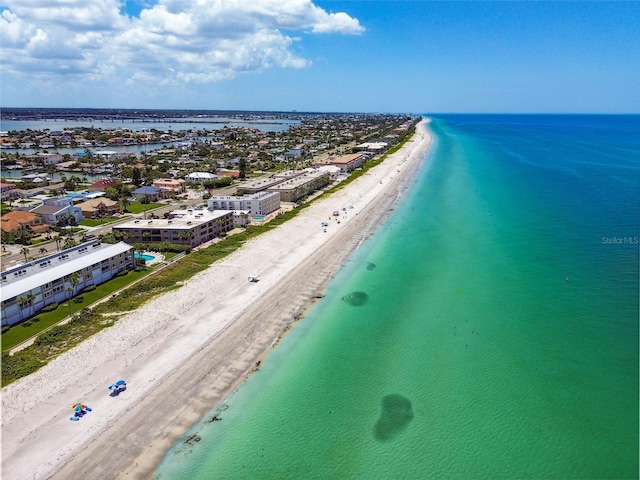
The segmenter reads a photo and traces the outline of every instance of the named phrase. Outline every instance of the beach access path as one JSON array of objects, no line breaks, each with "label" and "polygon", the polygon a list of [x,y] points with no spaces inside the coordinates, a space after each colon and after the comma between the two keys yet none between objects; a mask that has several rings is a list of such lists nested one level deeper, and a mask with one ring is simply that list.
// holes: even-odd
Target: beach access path
[{"label": "beach access path", "polygon": [[[39,371],[2,389],[2,477],[9,479],[76,478],[107,479],[118,478],[149,479],[169,448],[197,421],[240,386],[293,323],[321,296],[328,283],[351,253],[389,216],[400,196],[411,187],[431,140],[423,120],[410,141],[360,178],[326,198],[315,201],[298,216],[271,231],[247,242],[242,248],[193,277],[177,290],[162,295],[121,318],[113,327],[104,330],[49,363]],[[80,401],[93,409],[79,421],[71,422],[72,405]],[[125,378],[128,389],[116,397],[109,396],[108,385]],[[259,282],[248,282],[249,275],[259,275]],[[325,232],[320,222],[329,222]]]}]

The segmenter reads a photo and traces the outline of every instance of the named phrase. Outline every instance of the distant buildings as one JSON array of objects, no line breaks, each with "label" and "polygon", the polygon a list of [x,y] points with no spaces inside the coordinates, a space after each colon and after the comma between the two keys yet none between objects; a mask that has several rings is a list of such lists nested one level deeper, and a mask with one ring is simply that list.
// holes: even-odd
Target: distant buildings
[{"label": "distant buildings", "polygon": [[21,181],[27,183],[32,183],[38,186],[48,186],[50,178],[47,173],[35,173],[33,174],[29,174],[21,176]]},{"label": "distant buildings", "polygon": [[98,285],[112,278],[120,272],[134,267],[133,247],[123,242],[116,244],[103,244],[96,240],[77,246],[7,270],[1,273],[1,302],[2,326],[15,324],[28,317],[33,315],[54,302],[63,302],[90,285]]},{"label": "distant buildings", "polygon": [[[58,164],[64,161],[63,155],[58,153],[49,153],[41,152],[36,155],[36,158],[44,165],[53,165]],[[40,146],[44,149],[45,147]]]}]

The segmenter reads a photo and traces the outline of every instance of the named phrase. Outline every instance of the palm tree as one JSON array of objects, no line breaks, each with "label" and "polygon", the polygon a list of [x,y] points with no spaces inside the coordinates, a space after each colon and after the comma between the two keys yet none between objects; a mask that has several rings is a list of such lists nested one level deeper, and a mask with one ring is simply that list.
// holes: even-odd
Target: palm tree
[{"label": "palm tree", "polygon": [[22,247],[20,251],[20,253],[24,254],[25,259],[25,263],[29,262],[28,261],[28,257],[27,256],[29,252],[29,249],[26,247]]},{"label": "palm tree", "polygon": [[42,255],[46,254],[47,253],[47,249],[45,247],[41,247],[39,250]]},{"label": "palm tree", "polygon": [[[33,305],[33,300],[35,300],[35,295],[31,292],[30,292],[26,295],[27,305],[31,308]],[[29,312],[29,316],[31,316],[32,312],[30,310]]]},{"label": "palm tree", "polygon": [[75,292],[75,288],[79,285],[80,281],[80,276],[78,272],[75,272],[71,274],[69,280],[72,287]]},{"label": "palm tree", "polygon": [[65,290],[68,294],[68,308],[69,316],[71,313],[71,306],[70,308],[72,293],[73,295],[73,287],[70,286],[70,287],[65,288]]},{"label": "palm tree", "polygon": [[178,236],[182,243],[185,243],[185,239],[188,245],[190,245],[190,241],[194,236],[194,232],[191,230],[186,230],[188,231],[183,231],[178,234]]},{"label": "palm tree", "polygon": [[123,213],[125,212],[130,205],[130,201],[128,195],[124,195],[119,198],[119,205],[122,212]]},{"label": "palm tree", "polygon": [[28,302],[27,296],[21,296],[16,299],[16,304],[18,305],[21,319],[22,322],[24,320],[23,309],[24,305]]}]

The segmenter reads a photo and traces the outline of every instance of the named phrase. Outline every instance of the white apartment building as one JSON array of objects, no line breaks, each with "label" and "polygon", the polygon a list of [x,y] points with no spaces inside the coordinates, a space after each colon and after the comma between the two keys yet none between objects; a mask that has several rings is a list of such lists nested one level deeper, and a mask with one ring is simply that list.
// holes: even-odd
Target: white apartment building
[{"label": "white apartment building", "polygon": [[280,208],[280,192],[271,192],[263,191],[257,193],[240,196],[213,196],[208,201],[208,210],[221,210],[248,211],[251,216],[264,216],[276,211]]},{"label": "white apartment building", "polygon": [[[47,306],[55,302],[62,303],[88,286],[101,284],[109,280],[120,272],[134,267],[134,258],[133,247],[123,242],[116,244],[107,244],[94,240],[4,271],[1,275],[1,302],[2,326],[15,324],[37,313]],[[72,274],[77,274],[78,283],[74,286],[71,282]]]}]

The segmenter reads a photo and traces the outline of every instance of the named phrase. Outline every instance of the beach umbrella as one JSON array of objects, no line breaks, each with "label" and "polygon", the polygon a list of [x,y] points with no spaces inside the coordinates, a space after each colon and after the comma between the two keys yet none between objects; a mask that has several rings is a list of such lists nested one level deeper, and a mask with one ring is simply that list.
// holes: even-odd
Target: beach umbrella
[{"label": "beach umbrella", "polygon": [[91,410],[91,408],[84,404],[78,403],[77,403],[72,406],[72,409],[77,412],[81,412],[85,411],[90,412]]},{"label": "beach umbrella", "polygon": [[117,392],[122,389],[126,389],[126,382],[123,380],[119,380],[113,384],[108,386],[109,390],[113,392]]}]

